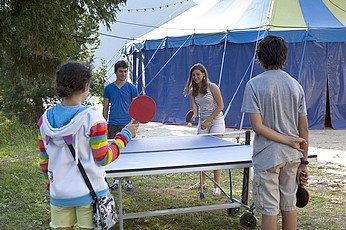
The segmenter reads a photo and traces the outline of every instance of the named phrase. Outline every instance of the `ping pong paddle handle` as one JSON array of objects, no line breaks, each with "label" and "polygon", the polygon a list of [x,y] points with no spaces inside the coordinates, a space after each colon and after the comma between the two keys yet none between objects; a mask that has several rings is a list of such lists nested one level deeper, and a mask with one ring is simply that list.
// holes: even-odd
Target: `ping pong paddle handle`
[{"label": "ping pong paddle handle", "polygon": [[139,124],[139,122],[132,118],[129,124]]},{"label": "ping pong paddle handle", "polygon": [[194,114],[195,113],[191,110],[189,110],[185,116],[185,121],[187,122],[191,122]]}]

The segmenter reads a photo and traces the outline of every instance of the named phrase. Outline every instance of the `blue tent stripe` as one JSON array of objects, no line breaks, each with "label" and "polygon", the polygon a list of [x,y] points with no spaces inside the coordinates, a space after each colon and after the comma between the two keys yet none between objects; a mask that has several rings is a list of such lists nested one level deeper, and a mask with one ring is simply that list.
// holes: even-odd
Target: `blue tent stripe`
[{"label": "blue tent stripe", "polygon": [[342,27],[344,26],[334,15],[327,7],[323,2],[322,0],[300,0],[300,5],[304,18],[305,21],[308,26],[313,28],[316,27]]},{"label": "blue tent stripe", "polygon": [[[336,42],[341,42],[346,41],[346,27],[341,28],[325,28],[305,30],[275,31],[256,30],[242,31],[229,31],[227,35],[227,41],[234,43],[244,43],[255,42],[259,39],[263,38],[267,35],[273,35],[282,37],[289,43],[309,41]],[[192,36],[172,37],[167,37],[163,43],[162,39],[156,40],[149,40],[145,41],[144,45],[141,43],[134,44],[131,49],[125,50],[126,53],[130,51],[138,52],[143,49],[146,50],[152,50],[170,48],[176,48],[181,46],[186,47],[193,45],[214,45],[219,44],[224,42],[225,37],[225,33],[218,33],[214,34],[196,34]]]},{"label": "blue tent stripe", "polygon": [[332,29],[327,28],[325,29],[311,29],[311,31],[310,31],[316,39],[309,39],[312,40],[317,40],[321,42],[346,42],[346,27],[342,27],[344,28]]}]

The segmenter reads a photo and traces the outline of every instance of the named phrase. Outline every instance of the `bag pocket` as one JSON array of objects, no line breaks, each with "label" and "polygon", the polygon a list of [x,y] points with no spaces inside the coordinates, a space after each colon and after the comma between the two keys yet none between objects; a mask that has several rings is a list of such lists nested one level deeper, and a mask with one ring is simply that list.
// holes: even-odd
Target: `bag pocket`
[{"label": "bag pocket", "polygon": [[104,229],[108,229],[115,225],[118,219],[118,216],[116,212],[116,207],[113,195],[109,192],[106,196],[102,196],[97,198],[97,200],[93,202],[93,217],[94,229],[100,230]]}]

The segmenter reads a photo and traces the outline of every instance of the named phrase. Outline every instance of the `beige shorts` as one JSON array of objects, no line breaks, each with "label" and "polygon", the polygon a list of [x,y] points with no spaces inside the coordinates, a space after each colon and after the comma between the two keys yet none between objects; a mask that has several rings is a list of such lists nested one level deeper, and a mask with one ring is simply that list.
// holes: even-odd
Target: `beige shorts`
[{"label": "beige shorts", "polygon": [[205,129],[201,129],[200,125],[201,125],[200,121],[197,128],[197,134],[205,134],[212,133],[223,134],[225,131],[225,122],[223,116],[222,117],[214,119],[210,125],[210,126]]},{"label": "beige shorts", "polygon": [[92,206],[93,205],[89,204],[88,205],[76,207],[60,207],[52,205],[51,206],[51,218],[50,227],[53,228],[61,228],[72,227],[77,224],[78,228],[84,228],[93,229],[94,227],[92,219]]},{"label": "beige shorts", "polygon": [[277,215],[279,212],[279,210],[285,211],[289,211],[296,210],[296,193],[298,185],[296,178],[297,172],[298,167],[300,163],[300,158],[292,161],[283,163],[276,166],[272,168],[265,170],[254,170],[253,189],[253,201],[258,212],[265,215]]}]

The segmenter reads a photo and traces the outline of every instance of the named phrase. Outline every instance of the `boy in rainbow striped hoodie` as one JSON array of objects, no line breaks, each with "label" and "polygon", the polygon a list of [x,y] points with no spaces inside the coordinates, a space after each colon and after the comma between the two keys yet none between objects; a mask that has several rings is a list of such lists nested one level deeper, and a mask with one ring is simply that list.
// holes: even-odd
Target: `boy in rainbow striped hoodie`
[{"label": "boy in rainbow striped hoodie", "polygon": [[[127,125],[124,129],[115,136],[114,141],[109,145],[107,141],[107,125],[101,113],[99,113],[92,107],[83,106],[82,103],[88,95],[91,77],[91,70],[79,62],[71,61],[61,66],[56,75],[56,85],[58,96],[62,97],[62,102],[47,110],[38,121],[39,134],[38,139],[38,143],[40,151],[40,164],[41,170],[47,179],[47,188],[50,192],[51,214],[50,228],[63,228],[72,229],[77,224],[79,228],[86,229],[93,229],[92,214],[92,200],[89,191],[77,166],[78,160],[80,160],[88,176],[95,191],[98,196],[103,196],[110,192],[108,186],[105,180],[105,171],[104,166],[118,158],[120,152],[135,135],[138,125],[132,124]],[[74,148],[76,152],[75,160],[63,138],[72,137]]]}]

